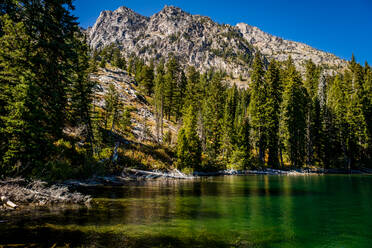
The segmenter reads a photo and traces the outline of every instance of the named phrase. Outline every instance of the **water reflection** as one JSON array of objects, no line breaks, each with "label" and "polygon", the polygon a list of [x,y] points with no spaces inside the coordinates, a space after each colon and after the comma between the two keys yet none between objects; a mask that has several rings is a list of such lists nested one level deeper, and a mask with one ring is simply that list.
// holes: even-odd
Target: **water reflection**
[{"label": "water reflection", "polygon": [[302,176],[298,177],[282,176],[231,176],[187,181],[160,181],[129,187],[109,187],[87,191],[96,198],[96,203],[91,209],[41,209],[22,214],[0,217],[0,219],[8,218],[9,222],[0,224],[0,245],[8,243],[29,244],[33,242],[43,246],[68,243],[72,246],[87,246],[146,247],[159,246],[182,247],[208,246],[219,247],[233,246],[250,247],[338,247],[347,244],[351,247],[368,247],[372,239],[370,235],[372,219],[369,214],[372,205],[371,197],[372,177],[364,176]]}]

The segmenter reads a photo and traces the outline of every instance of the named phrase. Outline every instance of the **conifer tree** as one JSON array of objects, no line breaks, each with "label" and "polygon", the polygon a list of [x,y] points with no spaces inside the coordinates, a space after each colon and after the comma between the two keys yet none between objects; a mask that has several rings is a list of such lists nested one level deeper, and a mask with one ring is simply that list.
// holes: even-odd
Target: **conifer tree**
[{"label": "conifer tree", "polygon": [[[74,62],[79,49],[74,45],[77,41],[76,36],[79,32],[75,17],[69,12],[73,9],[72,1],[66,0],[64,1],[19,1],[17,12],[15,16],[19,17],[16,23],[11,24],[17,29],[8,29],[7,33],[1,37],[4,44],[4,51],[10,47],[11,52],[5,52],[2,62],[6,67],[16,60],[10,56],[20,57],[17,67],[24,71],[15,73],[15,69],[2,70],[7,78],[4,77],[5,87],[12,85],[17,91],[17,96],[5,103],[9,106],[16,104],[18,108],[12,107],[12,111],[5,113],[4,126],[9,125],[6,129],[11,145],[5,144],[4,152],[6,164],[10,167],[17,163],[18,171],[23,169],[25,174],[46,162],[53,152],[53,143],[63,137],[63,129],[68,119],[69,103],[68,95],[69,89],[74,83],[76,76],[81,70],[75,66]],[[14,37],[12,43],[17,39],[21,42],[6,47],[12,34]],[[24,128],[12,128],[16,123],[21,124]],[[17,142],[18,136],[22,135],[22,143]],[[17,108],[23,109],[14,115]],[[7,96],[14,94],[9,91]],[[27,43],[27,46],[20,45]],[[14,75],[12,79],[9,75]]]},{"label": "conifer tree", "polygon": [[93,152],[93,144],[94,140],[91,119],[91,106],[93,99],[93,88],[95,83],[88,78],[88,73],[90,69],[87,43],[86,40],[81,37],[77,36],[74,43],[76,55],[72,63],[76,66],[75,71],[74,78],[67,92],[69,100],[69,118],[72,123],[76,126],[82,125],[86,127],[87,141],[90,145],[90,149],[91,155]]},{"label": "conifer tree", "polygon": [[182,128],[179,133],[177,144],[177,154],[178,158],[177,163],[178,168],[187,168],[185,167],[197,168],[201,165],[201,146],[200,142],[199,137],[196,130],[197,126],[197,120],[193,106],[190,106],[187,110],[186,114],[183,119],[184,123]]},{"label": "conifer tree", "polygon": [[185,101],[184,105],[187,106],[193,105],[196,108],[200,107],[201,100],[200,83],[199,84],[200,77],[200,73],[194,68],[196,67],[188,67],[187,72],[187,77],[186,90]]},{"label": "conifer tree", "polygon": [[179,74],[179,65],[177,61],[174,56],[171,56],[166,65],[165,85],[164,90],[164,106],[165,112],[167,119],[171,119],[170,118],[174,113],[175,108],[174,104],[175,100],[175,93],[177,85],[177,82]]},{"label": "conifer tree", "polygon": [[367,146],[367,128],[366,121],[365,117],[363,113],[363,103],[366,93],[363,86],[364,80],[363,70],[362,66],[355,62],[354,55],[352,59],[349,63],[349,71],[346,72],[345,77],[345,82],[348,86],[349,90],[349,100],[347,106],[347,121],[351,131],[351,135],[348,141],[349,145],[350,153],[351,157],[349,162],[348,169],[360,163],[364,156],[363,153]]},{"label": "conifer tree", "polygon": [[97,63],[97,54],[98,53],[94,52],[92,57],[89,62],[89,72],[93,73],[98,71],[96,70],[98,69],[97,66],[98,66]]},{"label": "conifer tree", "polygon": [[[8,14],[1,17],[3,36],[0,37],[0,98],[1,106],[0,129],[1,139],[0,143],[1,167],[3,174],[13,172],[14,169],[23,169],[14,167],[17,161],[21,163],[31,159],[27,155],[38,150],[32,151],[32,147],[38,148],[36,143],[31,139],[33,134],[40,135],[39,129],[32,130],[33,124],[27,121],[32,116],[36,112],[31,112],[34,103],[32,95],[30,95],[32,84],[33,73],[27,57],[34,54],[27,54],[31,38],[27,34],[25,26],[22,22],[16,23],[11,20]],[[27,141],[31,143],[27,147]]]},{"label": "conifer tree", "polygon": [[306,141],[307,165],[314,164],[315,160],[319,161],[321,142],[321,119],[320,115],[321,115],[320,101],[318,91],[321,71],[320,67],[317,67],[311,60],[306,62],[306,71],[305,75],[304,86],[307,90],[309,97],[309,102],[306,120],[307,124],[306,131]]},{"label": "conifer tree", "polygon": [[177,140],[177,168],[182,169],[187,167],[190,165],[190,161],[191,161],[190,155],[188,152],[189,146],[187,138],[185,133],[185,129],[183,127],[180,131],[179,129]]},{"label": "conifer tree", "polygon": [[62,1],[40,1],[24,2],[27,19],[26,24],[32,35],[32,38],[36,41],[35,46],[37,47],[35,57],[31,58],[32,63],[36,65],[35,78],[40,84],[39,98],[42,102],[45,117],[44,122],[44,129],[57,140],[62,137],[62,131],[66,117],[66,113],[65,109],[67,102],[67,96],[66,87],[72,84],[75,67],[72,62],[73,58],[77,55],[72,45],[76,40],[75,34],[79,32],[76,20],[77,18],[71,15],[70,10],[74,9],[71,0],[64,0]]},{"label": "conifer tree", "polygon": [[159,143],[163,136],[163,128],[164,108],[164,92],[165,82],[164,75],[165,77],[164,67],[164,63],[163,61],[159,63],[159,64],[156,71],[155,86],[155,92],[154,101],[155,105],[156,123],[156,127],[157,139]]},{"label": "conifer tree", "polygon": [[277,63],[273,59],[269,66],[265,76],[265,80],[267,85],[267,105],[266,109],[267,113],[267,135],[268,157],[268,165],[277,168],[279,165],[279,127],[280,107],[282,99],[282,91],[283,91],[280,79],[279,70]]},{"label": "conifer tree", "polygon": [[249,121],[247,117],[244,117],[240,126],[239,126],[236,143],[233,153],[230,160],[230,163],[234,165],[238,165],[239,170],[240,169],[247,169],[250,165],[251,159],[250,128]]},{"label": "conifer tree", "polygon": [[140,74],[138,77],[139,83],[145,92],[145,94],[149,96],[153,93],[154,83],[154,72],[152,67],[145,65],[143,66],[142,66]]},{"label": "conifer tree", "polygon": [[229,157],[230,157],[236,142],[236,135],[234,125],[236,111],[237,107],[238,97],[238,91],[236,85],[234,85],[231,89],[227,90],[227,95],[224,108],[224,114],[222,122],[223,122],[223,132],[221,148],[222,148],[223,156],[227,161]]},{"label": "conifer tree", "polygon": [[268,87],[264,78],[264,74],[265,74],[261,56],[260,54],[256,54],[253,63],[253,67],[251,89],[251,96],[249,108],[249,112],[251,127],[253,132],[253,136],[255,140],[256,147],[258,147],[259,151],[259,162],[262,166],[264,163],[264,159],[265,151],[267,147],[267,133],[268,129],[267,102],[268,95],[267,91]]},{"label": "conifer tree", "polygon": [[135,76],[134,76],[136,81],[140,84],[143,78],[144,74],[142,73],[142,69],[145,65],[144,60],[140,59],[136,59],[134,63],[135,69],[134,67]]},{"label": "conifer tree", "polygon": [[182,114],[182,110],[184,103],[185,99],[185,95],[187,80],[186,76],[183,70],[181,69],[180,69],[174,94],[174,105],[175,105],[174,109],[176,120],[177,121],[181,118]]},{"label": "conifer tree", "polygon": [[302,85],[301,78],[290,57],[287,62],[285,76],[285,87],[283,95],[283,101],[281,107],[281,124],[280,124],[282,139],[291,163],[292,167],[298,167],[302,166],[305,159],[305,143],[306,121],[306,114],[308,103],[308,96],[306,90]]},{"label": "conifer tree", "polygon": [[121,123],[119,123],[122,130],[126,133],[126,132],[130,132],[131,128],[131,114],[128,108],[126,108],[122,113],[122,114],[119,121]]},{"label": "conifer tree", "polygon": [[349,143],[348,141],[351,135],[349,126],[347,122],[347,111],[348,111],[346,107],[349,100],[347,85],[344,81],[340,75],[337,75],[329,88],[327,105],[331,113],[333,125],[336,129],[332,131],[337,133],[337,138],[333,141],[337,144],[336,146],[341,148],[344,159],[344,163],[343,164],[346,169],[350,165],[351,161],[351,156],[350,151],[348,148]]},{"label": "conifer tree", "polygon": [[222,129],[222,125],[223,113],[225,101],[225,86],[222,82],[220,73],[214,73],[210,82],[208,82],[208,86],[207,95],[205,99],[204,99],[202,112],[203,118],[203,126],[205,138],[205,148],[208,155],[210,159],[216,159],[220,154],[221,139],[223,134]]},{"label": "conifer tree", "polygon": [[114,49],[113,56],[113,65],[119,68],[120,69],[125,70],[126,68],[126,63],[125,59],[121,54],[120,50],[118,47]]},{"label": "conifer tree", "polygon": [[234,128],[237,130],[239,130],[242,124],[244,119],[247,118],[247,112],[249,104],[250,98],[249,91],[244,89],[241,89],[239,93],[237,106],[236,107],[235,113]]},{"label": "conifer tree", "polygon": [[367,161],[366,162],[367,164],[371,162],[372,160],[372,70],[366,61],[364,69],[364,91],[363,108],[363,112],[366,123],[366,129],[367,135],[366,135],[368,140],[367,143],[366,157]]},{"label": "conifer tree", "polygon": [[190,162],[193,164],[194,168],[200,165],[201,161],[201,146],[199,137],[197,133],[197,121],[196,114],[194,108],[190,106],[187,111],[186,115],[184,119],[184,123],[185,133],[188,140],[189,149],[189,153],[191,156],[192,161]]}]

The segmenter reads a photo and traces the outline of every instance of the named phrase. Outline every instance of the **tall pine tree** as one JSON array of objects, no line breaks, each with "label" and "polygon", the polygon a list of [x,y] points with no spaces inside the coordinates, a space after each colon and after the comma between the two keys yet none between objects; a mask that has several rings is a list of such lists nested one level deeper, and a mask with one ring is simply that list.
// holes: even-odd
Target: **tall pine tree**
[{"label": "tall pine tree", "polygon": [[279,68],[275,60],[272,60],[269,66],[265,76],[265,80],[267,85],[267,101],[266,105],[267,117],[267,131],[268,161],[268,165],[275,168],[279,167],[279,127],[280,107],[282,99],[282,95],[283,91],[280,78]]},{"label": "tall pine tree", "polygon": [[193,106],[189,106],[187,110],[186,114],[183,119],[183,127],[179,132],[177,144],[177,156],[178,158],[177,163],[177,167],[182,169],[187,167],[194,168],[200,168],[201,162],[201,145],[199,137],[196,130],[197,128],[197,120],[195,112]]},{"label": "tall pine tree", "polygon": [[285,87],[283,95],[283,101],[281,107],[281,122],[280,124],[282,139],[291,164],[294,167],[299,167],[303,166],[305,159],[305,145],[306,123],[306,117],[308,102],[308,96],[306,90],[303,86],[300,76],[295,67],[291,58],[290,57],[286,63],[286,70],[285,74],[286,76],[284,80]]},{"label": "tall pine tree", "polygon": [[252,82],[250,86],[251,88],[251,96],[249,108],[249,112],[251,127],[255,144],[259,151],[259,162],[262,166],[264,163],[265,151],[267,147],[268,116],[267,107],[268,89],[267,84],[264,78],[265,72],[261,56],[258,52],[255,57],[253,63],[253,71],[251,76]]}]

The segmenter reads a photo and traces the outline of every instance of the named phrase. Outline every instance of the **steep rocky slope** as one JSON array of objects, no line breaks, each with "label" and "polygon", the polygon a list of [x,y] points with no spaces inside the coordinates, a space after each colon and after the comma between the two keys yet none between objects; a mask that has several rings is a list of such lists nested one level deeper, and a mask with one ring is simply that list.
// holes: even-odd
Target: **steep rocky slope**
[{"label": "steep rocky slope", "polygon": [[[120,104],[125,107],[131,109],[131,133],[134,135],[135,139],[141,142],[146,141],[156,141],[155,120],[155,116],[152,109],[151,104],[148,100],[151,100],[142,95],[137,89],[138,85],[134,78],[125,71],[115,68],[108,68],[102,69],[101,67],[98,71],[90,75],[90,80],[97,83],[94,90],[94,98],[93,103],[96,108],[104,109],[106,104],[105,97],[108,93],[110,85],[113,85],[118,94]],[[177,132],[177,128],[174,124],[167,120],[164,120],[164,132],[170,132],[173,134]],[[123,109],[119,110],[123,112]]]},{"label": "steep rocky slope", "polygon": [[192,65],[202,71],[212,68],[221,69],[236,76],[249,76],[250,64],[255,53],[259,50],[267,59],[274,58],[280,61],[286,60],[290,54],[299,68],[303,70],[303,62],[308,59],[312,59],[315,63],[323,65],[330,70],[336,70],[345,66],[345,62],[332,54],[320,51],[301,43],[284,40],[280,38],[266,33],[255,27],[242,23],[235,26],[218,24],[207,17],[189,14],[178,8],[171,6],[165,6],[161,11],[150,17],[145,17],[125,7],[121,7],[114,11],[103,11],[92,28],[87,29],[88,38],[90,46],[95,49],[100,49],[113,43],[117,43],[125,55],[134,55],[147,59],[156,58],[154,59],[167,58],[171,52],[179,58],[183,65]]},{"label": "steep rocky slope", "polygon": [[192,65],[202,71],[212,68],[220,69],[239,75],[248,75],[247,69],[253,56],[255,50],[243,37],[236,27],[225,25],[219,25],[207,17],[189,14],[178,8],[166,6],[163,10],[149,18],[138,15],[128,8],[122,7],[114,11],[103,11],[92,28],[88,29],[88,34],[90,46],[96,50],[113,43],[117,43],[128,56],[132,54],[148,59],[153,58],[167,58],[171,52],[180,59],[182,64]]},{"label": "steep rocky slope", "polygon": [[[97,155],[103,163],[109,159],[118,160],[120,164],[129,167],[152,170],[166,170],[170,169],[174,161],[174,156],[172,148],[176,141],[178,128],[178,123],[166,120],[163,121],[164,140],[157,135],[156,128],[156,118],[153,108],[153,98],[143,95],[140,88],[134,78],[125,71],[119,69],[109,65],[105,68],[100,68],[95,72],[90,74],[90,80],[95,83],[93,105],[94,105],[93,114],[94,112],[93,124],[96,128],[95,136],[98,143],[99,150]],[[106,119],[106,111],[110,103],[106,101],[113,89],[118,97],[117,113]],[[124,127],[122,120],[129,117],[124,112],[129,112],[129,116],[130,123],[125,121]],[[116,115],[116,124],[111,123]],[[158,141],[162,141],[161,145]]]},{"label": "steep rocky slope", "polygon": [[346,66],[346,62],[333,54],[321,51],[313,48],[303,43],[286,40],[276,36],[274,36],[264,32],[258,28],[244,23],[240,23],[236,25],[239,29],[245,39],[262,53],[268,57],[273,58],[279,61],[287,60],[289,55],[291,56],[297,66],[300,67],[302,66],[304,61],[311,59],[314,63],[323,65],[327,68],[336,70],[345,66]]}]

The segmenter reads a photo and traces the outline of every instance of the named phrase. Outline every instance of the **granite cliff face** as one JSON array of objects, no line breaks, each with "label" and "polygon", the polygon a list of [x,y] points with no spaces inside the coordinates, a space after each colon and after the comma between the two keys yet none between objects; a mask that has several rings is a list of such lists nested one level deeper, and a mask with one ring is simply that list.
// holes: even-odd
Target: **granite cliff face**
[{"label": "granite cliff face", "polygon": [[211,68],[220,69],[237,76],[249,77],[250,65],[255,53],[259,50],[267,59],[274,58],[283,62],[290,54],[297,65],[301,70],[304,61],[311,58],[315,63],[323,65],[330,70],[335,70],[344,66],[345,62],[334,55],[317,50],[301,43],[284,40],[266,33],[254,27],[241,23],[235,26],[218,24],[207,17],[189,14],[178,8],[171,6],[165,6],[160,12],[148,17],[140,15],[125,7],[121,7],[114,11],[102,11],[93,27],[87,29],[89,44],[93,49],[100,49],[113,43],[117,43],[125,55],[133,55],[146,59],[156,59],[167,58],[171,52],[180,59],[182,65],[191,65],[204,72]]}]

